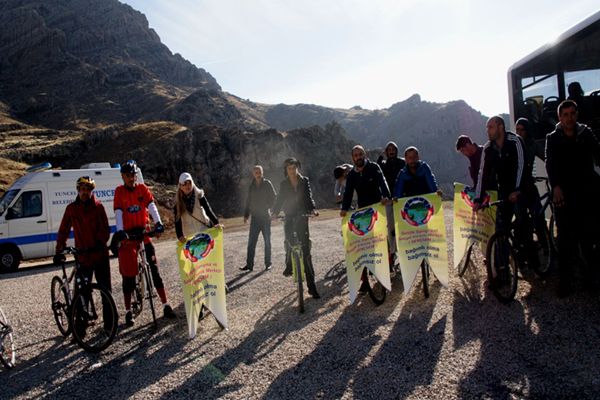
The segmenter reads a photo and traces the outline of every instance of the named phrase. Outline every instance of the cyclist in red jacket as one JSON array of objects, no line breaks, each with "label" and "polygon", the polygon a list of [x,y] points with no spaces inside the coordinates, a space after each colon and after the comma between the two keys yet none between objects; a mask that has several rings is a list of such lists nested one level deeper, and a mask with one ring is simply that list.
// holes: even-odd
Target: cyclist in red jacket
[{"label": "cyclist in red jacket", "polygon": [[[127,231],[141,231],[145,229],[149,220],[149,213],[155,223],[156,232],[160,234],[164,229],[152,194],[146,185],[142,183],[137,183],[137,165],[134,160],[129,160],[121,166],[121,173],[124,184],[116,188],[114,199],[114,206],[117,229],[117,240],[121,241],[118,257],[119,261],[119,269],[123,279],[123,290],[126,313],[125,319],[127,326],[133,326],[134,320],[131,310],[131,297],[135,287],[135,278],[138,272],[138,265],[137,260],[140,241],[127,239]],[[159,273],[155,251],[150,238],[145,238],[144,243],[147,258],[155,287],[163,305],[164,314],[165,318],[176,318],[174,311],[168,303],[167,296],[162,279]]]},{"label": "cyclist in red jacket", "polygon": [[88,176],[82,176],[77,180],[76,187],[78,194],[75,200],[67,206],[60,225],[57,235],[56,254],[54,258],[55,265],[65,261],[65,256],[61,253],[64,249],[72,227],[74,233],[75,247],[83,252],[78,257],[82,268],[82,272],[90,279],[94,273],[97,282],[110,291],[111,287],[110,267],[108,249],[106,245],[110,235],[108,219],[104,208],[100,201],[94,196],[95,181]]}]

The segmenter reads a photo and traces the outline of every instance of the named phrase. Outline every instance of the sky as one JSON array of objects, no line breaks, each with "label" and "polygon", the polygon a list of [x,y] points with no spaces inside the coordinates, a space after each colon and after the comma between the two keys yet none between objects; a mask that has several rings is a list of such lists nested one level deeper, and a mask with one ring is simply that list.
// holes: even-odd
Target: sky
[{"label": "sky", "polygon": [[508,112],[507,72],[510,66],[600,9],[597,0],[578,0],[571,2],[556,0],[503,1],[481,0],[232,0],[120,0],[145,14],[151,26],[170,49],[212,74],[224,90],[242,98],[269,104],[311,103],[331,107],[348,108],[358,105],[369,110],[386,108],[417,93],[426,101],[441,102],[461,99],[486,116]]}]

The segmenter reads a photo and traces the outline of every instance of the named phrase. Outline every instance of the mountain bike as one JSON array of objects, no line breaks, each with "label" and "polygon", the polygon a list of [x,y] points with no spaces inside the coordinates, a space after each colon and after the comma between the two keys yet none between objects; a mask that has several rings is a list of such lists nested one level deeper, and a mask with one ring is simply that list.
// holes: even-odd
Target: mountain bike
[{"label": "mountain bike", "polygon": [[16,358],[15,345],[13,335],[13,330],[6,316],[0,307],[0,362],[6,369],[10,369],[15,366]]},{"label": "mountain bike", "polygon": [[[84,272],[79,262],[78,255],[83,254],[86,250],[79,250],[73,247],[66,247],[61,254],[70,254],[74,256],[76,266],[68,277],[64,261],[62,265],[62,277],[54,276],[51,282],[51,304],[55,320],[62,335],[67,336],[72,333],[75,340],[84,350],[94,353],[98,353],[106,348],[113,342],[116,335],[118,318],[116,304],[109,290],[97,283],[91,283],[91,274],[89,278]],[[72,290],[71,285],[74,280]]]},{"label": "mountain bike", "polygon": [[147,232],[142,229],[134,229],[126,232],[129,240],[135,240],[140,241],[138,253],[138,273],[135,278],[136,283],[132,297],[131,310],[135,319],[142,313],[144,300],[147,300],[152,316],[154,327],[158,327],[154,301],[157,296],[152,277],[150,266],[146,257],[146,252],[144,244],[144,239],[148,237],[155,237],[156,231]]},{"label": "mountain bike", "polygon": [[[536,177],[535,182],[545,183],[546,191],[540,198],[542,206],[535,214],[531,216],[534,229],[534,244],[536,247],[540,261],[536,272],[540,277],[544,277],[548,273],[558,254],[557,239],[557,234],[554,217],[554,207],[552,201],[552,193],[547,177]],[[550,210],[550,217],[548,225],[545,222],[545,215],[547,210]],[[538,224],[535,222],[543,218],[544,224]]]}]

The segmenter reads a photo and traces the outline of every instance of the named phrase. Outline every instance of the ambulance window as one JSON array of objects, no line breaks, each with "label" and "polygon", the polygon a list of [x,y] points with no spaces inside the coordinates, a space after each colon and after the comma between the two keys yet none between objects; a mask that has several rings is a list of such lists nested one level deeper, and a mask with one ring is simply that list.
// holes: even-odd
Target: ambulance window
[{"label": "ambulance window", "polygon": [[31,191],[22,193],[22,194],[11,208],[11,219],[22,218],[34,217],[42,215],[42,195],[41,191]]}]

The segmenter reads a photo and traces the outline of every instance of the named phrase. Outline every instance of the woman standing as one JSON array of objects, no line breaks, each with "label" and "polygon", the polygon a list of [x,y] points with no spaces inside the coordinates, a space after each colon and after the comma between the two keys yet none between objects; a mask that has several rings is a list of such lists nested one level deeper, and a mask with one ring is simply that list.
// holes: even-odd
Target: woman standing
[{"label": "woman standing", "polygon": [[219,224],[219,220],[212,210],[206,198],[202,189],[197,188],[190,174],[186,172],[180,174],[176,198],[175,213],[175,226],[177,238],[182,243],[186,241],[185,237],[197,233]]}]

